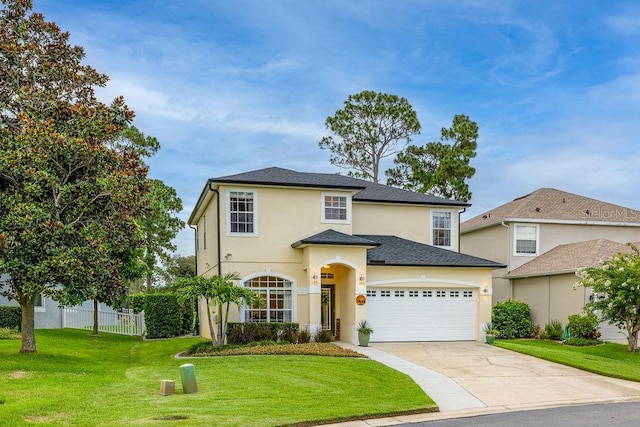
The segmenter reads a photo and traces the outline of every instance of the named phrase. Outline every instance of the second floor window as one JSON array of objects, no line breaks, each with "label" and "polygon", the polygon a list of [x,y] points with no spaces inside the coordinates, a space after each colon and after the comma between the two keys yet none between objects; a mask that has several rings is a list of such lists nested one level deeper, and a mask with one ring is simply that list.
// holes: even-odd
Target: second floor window
[{"label": "second floor window", "polygon": [[229,232],[232,234],[255,234],[256,230],[255,223],[255,194],[251,191],[229,191]]},{"label": "second floor window", "polygon": [[515,225],[515,255],[537,255],[537,245],[538,227],[535,225]]},{"label": "second floor window", "polygon": [[349,211],[350,207],[350,200],[347,195],[333,194],[323,194],[322,197],[323,202],[322,209],[322,221],[332,223],[350,223],[350,215]]},{"label": "second floor window", "polygon": [[451,235],[452,228],[451,217],[451,212],[433,212],[432,217],[432,244],[435,246],[450,247],[452,246]]}]

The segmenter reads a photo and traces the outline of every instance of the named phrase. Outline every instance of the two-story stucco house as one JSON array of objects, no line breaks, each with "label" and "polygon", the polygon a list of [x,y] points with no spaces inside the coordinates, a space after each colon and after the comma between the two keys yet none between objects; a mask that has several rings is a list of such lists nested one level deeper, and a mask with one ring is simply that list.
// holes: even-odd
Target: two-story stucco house
[{"label": "two-story stucco house", "polygon": [[[322,328],[330,330],[339,340],[356,343],[356,323],[365,318],[373,325],[372,341],[475,340],[481,339],[481,325],[491,318],[491,269],[504,267],[498,263],[458,252],[459,214],[468,204],[412,192],[336,174],[304,173],[275,167],[207,180],[188,223],[196,229],[197,271],[201,276],[237,272],[242,277],[237,285],[252,289],[266,300],[266,308],[243,307],[234,321],[293,321],[313,331]],[[201,334],[208,335],[208,328],[201,328]],[[207,313],[201,306],[201,319]]]},{"label": "two-story stucco house", "polygon": [[[531,309],[533,323],[543,326],[550,320],[556,319],[566,324],[568,315],[580,312],[592,296],[589,289],[572,289],[578,278],[574,275],[577,269],[594,265],[618,252],[628,250],[624,243],[640,241],[640,211],[550,188],[542,188],[461,223],[461,248],[466,253],[492,259],[506,265],[506,268],[493,270],[493,303],[512,298],[527,302]],[[606,328],[606,338],[619,338],[617,329]]]}]

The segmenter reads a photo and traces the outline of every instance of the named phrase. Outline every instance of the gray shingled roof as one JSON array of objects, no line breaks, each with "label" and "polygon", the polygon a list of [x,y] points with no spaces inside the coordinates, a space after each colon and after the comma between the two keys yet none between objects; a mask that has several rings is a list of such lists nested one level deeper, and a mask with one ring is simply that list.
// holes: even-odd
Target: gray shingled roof
[{"label": "gray shingled roof", "polygon": [[470,219],[461,224],[461,233],[499,224],[504,221],[523,219],[555,221],[553,220],[579,222],[609,222],[623,224],[636,225],[640,224],[640,211],[551,188],[542,188]]},{"label": "gray shingled roof", "polygon": [[598,265],[599,261],[607,259],[618,253],[629,253],[631,250],[629,246],[625,244],[601,238],[593,240],[561,245],[557,246],[532,260],[507,273],[504,278],[520,278],[542,276],[569,273],[581,268],[589,267]]},{"label": "gray shingled roof", "polygon": [[318,245],[333,245],[356,246],[378,246],[379,243],[360,237],[338,232],[334,230],[330,229],[306,238],[292,244],[292,248],[297,248],[302,246],[311,244]]},{"label": "gray shingled roof", "polygon": [[353,197],[353,201],[386,202],[412,204],[443,205],[465,207],[470,205],[466,203],[388,186],[337,174],[300,172],[276,167],[269,168],[215,178],[211,178],[208,182],[217,183],[222,183],[274,185],[298,187],[333,188],[360,190]]},{"label": "gray shingled roof", "polygon": [[495,269],[507,267],[505,265],[492,261],[412,241],[394,236],[366,235],[357,235],[359,237],[379,243],[380,246],[367,250],[367,265],[417,266],[437,266],[460,267],[486,267]]}]

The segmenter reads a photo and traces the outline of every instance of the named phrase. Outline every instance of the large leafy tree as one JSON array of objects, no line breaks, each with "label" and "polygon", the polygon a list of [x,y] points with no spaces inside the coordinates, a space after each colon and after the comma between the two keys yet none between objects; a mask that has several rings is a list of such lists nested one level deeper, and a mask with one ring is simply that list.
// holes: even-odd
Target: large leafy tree
[{"label": "large leafy tree", "polygon": [[[193,299],[202,298],[206,305],[207,317],[207,321],[213,345],[223,345],[226,339],[228,319],[231,305],[236,305],[239,310],[244,306],[262,305],[264,302],[261,297],[247,288],[235,286],[233,281],[240,280],[238,273],[229,273],[222,275],[217,275],[209,277],[199,276],[180,280],[178,292],[184,299]],[[211,310],[215,310],[217,314],[217,333],[214,327],[214,322]]]},{"label": "large leafy tree", "polygon": [[176,216],[182,209],[182,202],[173,188],[164,184],[161,180],[149,179],[150,189],[148,196],[149,209],[139,222],[145,241],[143,260],[146,267],[145,273],[147,292],[152,290],[154,274],[158,273],[160,262],[168,262],[171,257],[171,253],[177,249],[172,240],[185,225],[183,221]]},{"label": "large leafy tree", "polygon": [[467,182],[475,173],[475,169],[470,164],[470,160],[476,156],[477,140],[479,135],[477,123],[471,120],[466,115],[456,114],[453,119],[451,128],[441,128],[441,140],[437,142],[429,142],[423,146],[409,145],[403,151],[398,154],[394,160],[395,167],[390,169],[386,172],[388,177],[387,184],[411,190],[466,202],[470,200],[472,195]]},{"label": "large leafy tree", "polygon": [[364,91],[357,94],[348,96],[343,109],[339,110],[332,116],[327,118],[325,124],[327,129],[334,133],[337,138],[331,136],[323,137],[319,144],[321,149],[329,149],[331,153],[330,162],[339,167],[350,169],[349,175],[354,176],[375,182],[380,182],[379,169],[381,160],[397,153],[399,142],[409,143],[412,136],[420,133],[420,124],[416,113],[406,98],[391,94],[381,93],[373,91]]},{"label": "large leafy tree", "polygon": [[112,142],[131,124],[133,114],[119,97],[108,106],[96,100],[93,88],[107,84],[107,76],[82,63],[84,49],[68,44],[69,34],[61,31],[55,23],[45,21],[41,14],[33,13],[31,0],[2,0],[3,8],[0,14],[0,272],[10,277],[0,288],[1,294],[18,301],[22,311],[22,352],[35,352],[34,317],[34,300],[41,292],[63,303],[91,297],[109,301],[119,300],[127,289],[126,279],[134,263],[134,253],[143,243],[136,219],[144,216],[148,185],[145,168],[137,151],[123,146],[115,147]]},{"label": "large leafy tree", "polygon": [[159,274],[166,283],[169,284],[169,287],[180,279],[195,277],[196,275],[196,257],[193,255],[186,256],[176,255],[172,255],[171,257],[163,261],[163,267]]},{"label": "large leafy tree", "polygon": [[631,253],[620,253],[607,260],[601,261],[599,265],[578,270],[576,274],[580,279],[575,286],[590,287],[599,297],[586,305],[586,309],[596,313],[601,319],[626,330],[628,343],[627,350],[633,352],[638,350],[638,335],[640,331],[640,250],[630,243]]}]

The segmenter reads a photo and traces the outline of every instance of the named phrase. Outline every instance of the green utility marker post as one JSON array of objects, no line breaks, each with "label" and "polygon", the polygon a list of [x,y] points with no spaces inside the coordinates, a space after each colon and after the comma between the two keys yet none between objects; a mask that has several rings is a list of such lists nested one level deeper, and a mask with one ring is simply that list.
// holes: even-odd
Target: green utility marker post
[{"label": "green utility marker post", "polygon": [[193,364],[184,364],[180,366],[180,372],[182,383],[183,390],[184,394],[197,393],[197,386],[195,374],[195,368]]}]

